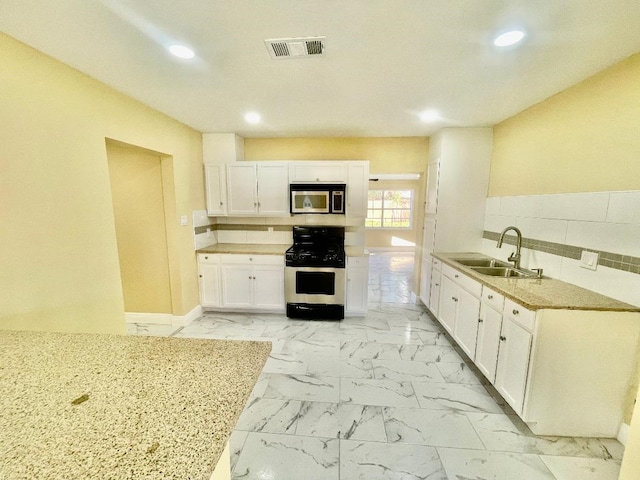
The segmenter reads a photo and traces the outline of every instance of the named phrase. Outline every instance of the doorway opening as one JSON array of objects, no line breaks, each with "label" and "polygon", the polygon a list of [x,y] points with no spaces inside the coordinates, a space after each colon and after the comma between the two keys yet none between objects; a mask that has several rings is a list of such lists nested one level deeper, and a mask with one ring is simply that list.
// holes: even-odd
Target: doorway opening
[{"label": "doorway opening", "polygon": [[126,313],[147,314],[160,314],[156,323],[170,323],[173,310],[167,235],[167,218],[165,206],[173,200],[173,184],[171,158],[142,148],[107,139],[106,146],[111,187],[124,303]]}]

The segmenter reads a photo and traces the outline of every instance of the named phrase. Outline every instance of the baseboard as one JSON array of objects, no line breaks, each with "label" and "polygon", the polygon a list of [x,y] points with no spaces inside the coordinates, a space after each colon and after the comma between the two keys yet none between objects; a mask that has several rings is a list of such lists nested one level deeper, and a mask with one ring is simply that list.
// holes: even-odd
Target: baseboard
[{"label": "baseboard", "polygon": [[172,320],[171,324],[174,326],[186,326],[193,322],[196,319],[203,315],[203,311],[202,306],[198,305],[194,308],[184,316],[172,316]]},{"label": "baseboard", "polygon": [[622,423],[619,430],[617,438],[617,440],[621,443],[626,446],[628,439],[630,427],[630,425],[623,423]]},{"label": "baseboard", "polygon": [[381,253],[415,253],[415,247],[404,246],[392,247],[371,247],[365,246],[365,249],[370,252]]},{"label": "baseboard", "polygon": [[162,313],[129,313],[125,312],[125,317],[126,323],[149,324],[161,325],[184,326],[188,325],[201,316],[203,311],[201,306],[198,305],[185,315],[179,316]]}]

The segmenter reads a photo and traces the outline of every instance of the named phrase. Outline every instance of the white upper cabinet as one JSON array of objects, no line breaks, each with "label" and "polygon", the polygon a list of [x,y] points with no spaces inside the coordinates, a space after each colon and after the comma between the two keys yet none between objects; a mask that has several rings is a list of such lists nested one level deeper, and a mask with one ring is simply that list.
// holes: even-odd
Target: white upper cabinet
[{"label": "white upper cabinet", "polygon": [[438,184],[438,176],[440,159],[437,158],[429,164],[427,170],[426,192],[425,207],[425,215],[435,215],[437,212]]},{"label": "white upper cabinet", "polygon": [[367,213],[368,199],[369,169],[369,161],[352,161],[347,163],[347,189],[346,193],[347,197],[346,214],[349,217],[366,217]]},{"label": "white upper cabinet", "polygon": [[257,186],[258,210],[259,215],[277,216],[289,214],[289,204],[288,191],[289,187],[288,174],[288,166],[281,162],[256,162]]},{"label": "white upper cabinet", "polygon": [[227,211],[229,215],[255,215],[276,216],[289,214],[288,193],[288,170],[287,165],[280,162],[235,162],[227,165],[227,180],[228,206]]},{"label": "white upper cabinet", "polygon": [[345,166],[345,162],[337,161],[294,161],[289,163],[289,180],[292,182],[325,182],[346,183],[347,179],[347,174]]},{"label": "white upper cabinet", "polygon": [[222,215],[226,215],[226,203],[227,199],[226,186],[226,169],[224,164],[205,164],[205,183],[206,191],[207,211],[209,216]]}]

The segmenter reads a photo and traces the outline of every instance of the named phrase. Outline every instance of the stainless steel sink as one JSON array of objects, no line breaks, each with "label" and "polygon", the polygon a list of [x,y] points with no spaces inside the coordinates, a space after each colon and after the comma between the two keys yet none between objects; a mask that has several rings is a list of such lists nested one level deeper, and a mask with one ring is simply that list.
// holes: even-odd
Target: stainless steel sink
[{"label": "stainless steel sink", "polygon": [[456,262],[462,265],[472,267],[509,267],[509,264],[495,259],[452,259]]},{"label": "stainless steel sink", "polygon": [[534,272],[529,272],[525,271],[517,270],[511,267],[506,267],[503,266],[499,267],[469,267],[474,271],[480,274],[485,275],[497,277],[502,277],[529,278],[536,278],[537,274]]}]

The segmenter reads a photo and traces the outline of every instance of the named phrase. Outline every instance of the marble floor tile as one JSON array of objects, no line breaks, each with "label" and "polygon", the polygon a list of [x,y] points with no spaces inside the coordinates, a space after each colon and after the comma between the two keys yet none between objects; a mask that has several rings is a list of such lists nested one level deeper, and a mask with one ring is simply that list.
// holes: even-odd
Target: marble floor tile
[{"label": "marble floor tile", "polygon": [[446,381],[450,383],[469,384],[481,384],[484,377],[479,376],[471,369],[469,365],[462,361],[457,363],[446,363],[442,362],[437,364],[437,367]]},{"label": "marble floor tile", "polygon": [[407,345],[401,347],[400,354],[402,360],[419,361],[440,363],[438,362],[449,363],[462,363],[463,360],[453,347],[425,345]]},{"label": "marble floor tile", "polygon": [[133,323],[126,323],[126,332],[128,335],[151,336],[161,336],[166,337],[174,335],[184,328],[172,325],[147,324]]},{"label": "marble floor tile", "polygon": [[609,438],[575,438],[576,442],[586,454],[586,456],[608,460],[612,459],[614,460],[621,461],[624,453],[624,446],[618,440]]},{"label": "marble floor tile", "polygon": [[502,413],[502,409],[485,389],[482,385],[438,383],[414,382],[413,385],[419,403],[421,408],[438,410],[439,409],[466,412]]},{"label": "marble floor tile", "polygon": [[229,441],[231,472],[234,469],[247,437],[250,432],[244,431],[234,430],[230,436]]},{"label": "marble floor tile", "polygon": [[600,443],[593,439],[592,441],[580,443],[571,437],[547,437],[534,435],[523,421],[516,416],[499,414],[466,413],[467,416],[488,450],[537,454],[570,456],[571,457],[602,457],[603,451],[598,447]]},{"label": "marble floor tile", "polygon": [[338,403],[340,395],[339,378],[308,375],[270,374],[270,376],[265,390],[263,396],[266,398],[275,398],[287,400],[303,400],[323,402]]},{"label": "marble floor tile", "polygon": [[364,440],[383,442],[387,441],[381,407],[366,405],[358,405],[312,402],[303,402],[302,407],[299,412],[296,435],[325,437],[345,439]]},{"label": "marble floor tile", "polygon": [[449,479],[456,480],[556,480],[552,473],[537,455],[497,452],[477,450],[470,450],[447,448],[438,448],[439,455]]},{"label": "marble floor tile", "polygon": [[260,375],[249,397],[262,397],[266,390],[270,379],[272,374],[263,372]]},{"label": "marble floor tile", "polygon": [[350,341],[341,343],[340,354],[341,358],[381,359],[390,360],[400,360],[402,346],[392,344],[369,342],[354,342]]},{"label": "marble floor tile", "polygon": [[407,443],[423,445],[473,449],[484,449],[483,444],[465,415],[457,412],[437,410],[398,408],[389,407],[383,409],[383,414],[388,441],[392,443]]},{"label": "marble floor tile", "polygon": [[313,355],[338,357],[340,354],[340,345],[338,340],[317,341],[315,340],[306,340],[286,339],[284,343],[281,354],[296,354]]},{"label": "marble floor tile", "polygon": [[555,456],[540,456],[542,460],[553,474],[557,480],[618,480],[620,469],[620,463],[613,460],[606,460],[595,458],[582,458]]},{"label": "marble floor tile", "polygon": [[384,343],[400,345],[422,345],[423,343],[417,332],[391,332],[369,331],[367,333],[368,341],[376,343]]},{"label": "marble floor tile", "polygon": [[446,335],[442,332],[434,331],[420,331],[419,335],[424,345],[432,345],[449,346],[453,346]]},{"label": "marble floor tile", "polygon": [[447,480],[447,476],[441,463],[435,448],[419,445],[390,444],[367,441],[344,440],[340,442],[340,466],[341,480],[384,480],[388,479],[407,480]]},{"label": "marble floor tile", "polygon": [[264,373],[306,374],[307,372],[307,362],[294,355],[290,355],[277,353],[271,353],[263,369]]},{"label": "marble floor tile", "polygon": [[289,434],[293,434],[296,429],[298,417],[302,402],[297,400],[286,400],[258,397],[251,398],[245,407],[235,427],[236,430],[268,433]]},{"label": "marble floor tile", "polygon": [[340,323],[341,328],[352,329],[365,329],[368,331],[376,330],[385,331],[389,331],[389,325],[384,314],[369,311],[365,317],[347,317],[343,320]]},{"label": "marble floor tile", "polygon": [[339,358],[301,355],[299,357],[304,359],[308,367],[307,374],[312,375],[335,377],[356,378],[363,378],[374,379],[374,374],[372,360],[356,358]]},{"label": "marble floor tile", "polygon": [[340,381],[340,401],[345,403],[363,405],[371,405],[401,407],[418,407],[419,405],[412,387],[409,382],[398,382],[390,380],[384,380],[354,379],[342,378]]},{"label": "marble floor tile", "polygon": [[256,433],[252,433],[248,435],[241,453],[232,474],[232,480],[291,480],[295,479],[316,480],[339,480],[339,439]]},{"label": "marble floor tile", "polygon": [[445,382],[435,363],[397,360],[376,360],[372,361],[374,373],[376,379],[386,379],[398,381],[435,382]]}]

